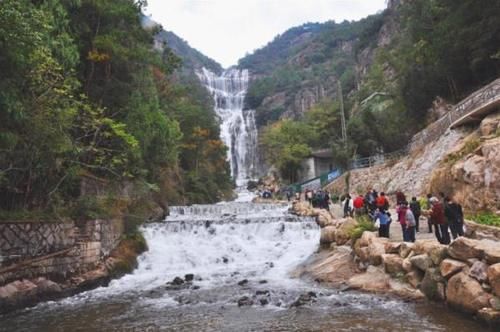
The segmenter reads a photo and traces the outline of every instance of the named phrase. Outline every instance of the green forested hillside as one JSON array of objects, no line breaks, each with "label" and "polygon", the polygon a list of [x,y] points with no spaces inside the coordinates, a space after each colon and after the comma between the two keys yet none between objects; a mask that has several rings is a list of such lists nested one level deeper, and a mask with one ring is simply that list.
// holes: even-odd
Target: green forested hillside
[{"label": "green forested hillside", "polygon": [[[269,125],[261,130],[264,150],[275,165],[284,158],[291,160],[295,171],[299,166],[298,161],[307,155],[307,149],[299,148],[292,142],[275,142],[282,136],[275,132],[291,125],[270,124],[283,118],[290,118],[312,128],[313,136],[302,138],[308,148],[331,147],[340,164],[344,164],[355,155],[367,156],[379,152],[388,152],[403,148],[413,134],[427,125],[430,120],[428,110],[437,96],[441,97],[451,103],[455,103],[472,91],[500,76],[500,1],[478,1],[427,0],[423,1],[393,1],[387,11],[358,22],[329,23],[293,28],[264,47],[240,61],[240,66],[247,67],[258,75],[252,84],[246,101],[247,107],[256,109],[260,126]],[[339,81],[341,83],[346,111],[348,140],[346,144],[340,144],[339,97]],[[305,93],[315,102],[303,113],[291,112],[297,99],[303,102]],[[319,88],[326,93],[313,95],[312,91]],[[329,120],[330,130],[321,129],[326,123],[325,119]],[[282,173],[290,173],[290,165],[282,168]],[[277,153],[276,147],[283,146]]]},{"label": "green forested hillside", "polygon": [[180,62],[167,46],[163,53],[153,49],[153,37],[158,31],[154,29],[144,29],[141,25],[141,11],[146,1],[120,0],[113,1],[101,0],[5,0],[0,2],[0,151],[0,208],[4,210],[68,210],[89,198],[80,197],[80,183],[83,176],[97,177],[113,183],[130,182],[161,200],[199,202],[213,202],[225,195],[232,187],[225,155],[225,148],[219,139],[218,127],[213,114],[193,91],[173,82],[170,78]]}]

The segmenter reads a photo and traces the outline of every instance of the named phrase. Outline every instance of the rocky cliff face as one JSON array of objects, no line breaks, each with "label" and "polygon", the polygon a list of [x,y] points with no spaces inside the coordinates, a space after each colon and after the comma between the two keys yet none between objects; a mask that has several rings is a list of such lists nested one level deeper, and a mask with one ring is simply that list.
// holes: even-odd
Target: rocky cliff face
[{"label": "rocky cliff face", "polygon": [[[379,166],[351,171],[348,179],[351,192],[364,192],[372,188],[390,193],[400,190],[409,196],[443,192],[447,195],[452,196],[468,211],[473,212],[484,210],[496,211],[500,209],[500,136],[500,113],[496,112],[483,120],[479,128],[470,128],[451,130],[435,141],[414,151],[409,155],[396,161],[389,162]],[[347,174],[338,179],[328,186],[329,190],[340,194],[346,192],[346,182]]]}]

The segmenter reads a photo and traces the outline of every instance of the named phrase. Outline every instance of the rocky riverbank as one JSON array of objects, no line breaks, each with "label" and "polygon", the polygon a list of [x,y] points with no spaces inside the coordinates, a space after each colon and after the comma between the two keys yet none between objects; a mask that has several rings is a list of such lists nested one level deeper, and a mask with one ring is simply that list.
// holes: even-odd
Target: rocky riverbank
[{"label": "rocky riverbank", "polygon": [[292,209],[296,214],[314,216],[321,228],[321,244],[324,250],[297,271],[297,275],[310,277],[320,282],[325,282],[344,289],[356,289],[369,292],[394,295],[413,300],[426,299],[446,303],[449,307],[476,317],[492,326],[500,326],[500,243],[498,239],[473,239],[462,237],[452,242],[449,246],[440,244],[434,240],[418,240],[414,243],[393,242],[385,238],[379,238],[375,232],[364,231],[360,238],[353,238],[358,222],[353,218],[338,219],[326,210],[311,209],[305,202],[295,202]]}]

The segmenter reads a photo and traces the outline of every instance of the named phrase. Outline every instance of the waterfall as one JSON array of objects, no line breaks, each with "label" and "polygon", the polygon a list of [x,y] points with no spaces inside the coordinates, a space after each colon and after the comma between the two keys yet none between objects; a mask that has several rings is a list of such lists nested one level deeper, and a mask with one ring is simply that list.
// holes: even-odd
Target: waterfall
[{"label": "waterfall", "polygon": [[257,176],[257,131],[255,119],[255,113],[252,109],[243,111],[244,99],[248,88],[249,76],[248,70],[244,70],[230,69],[225,71],[219,76],[203,67],[202,72],[196,72],[199,78],[214,98],[215,111],[221,122],[220,126],[221,138],[228,148],[228,158],[231,168],[231,175],[235,179],[238,186],[243,186],[248,180]]}]

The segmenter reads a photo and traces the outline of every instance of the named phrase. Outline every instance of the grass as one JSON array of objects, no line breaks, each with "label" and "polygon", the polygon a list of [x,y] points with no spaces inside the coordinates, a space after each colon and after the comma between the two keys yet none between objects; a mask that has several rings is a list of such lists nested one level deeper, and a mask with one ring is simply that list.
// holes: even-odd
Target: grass
[{"label": "grass", "polygon": [[357,239],[361,238],[362,234],[366,231],[370,231],[371,232],[376,230],[376,227],[375,227],[373,222],[368,218],[370,217],[363,215],[365,216],[356,217],[356,221],[358,222],[358,225],[348,232],[348,233],[352,240],[352,243],[355,243]]},{"label": "grass", "polygon": [[477,223],[479,224],[491,226],[500,227],[500,216],[494,213],[490,212],[481,212],[477,214],[472,216],[469,216],[468,219],[472,220]]}]

